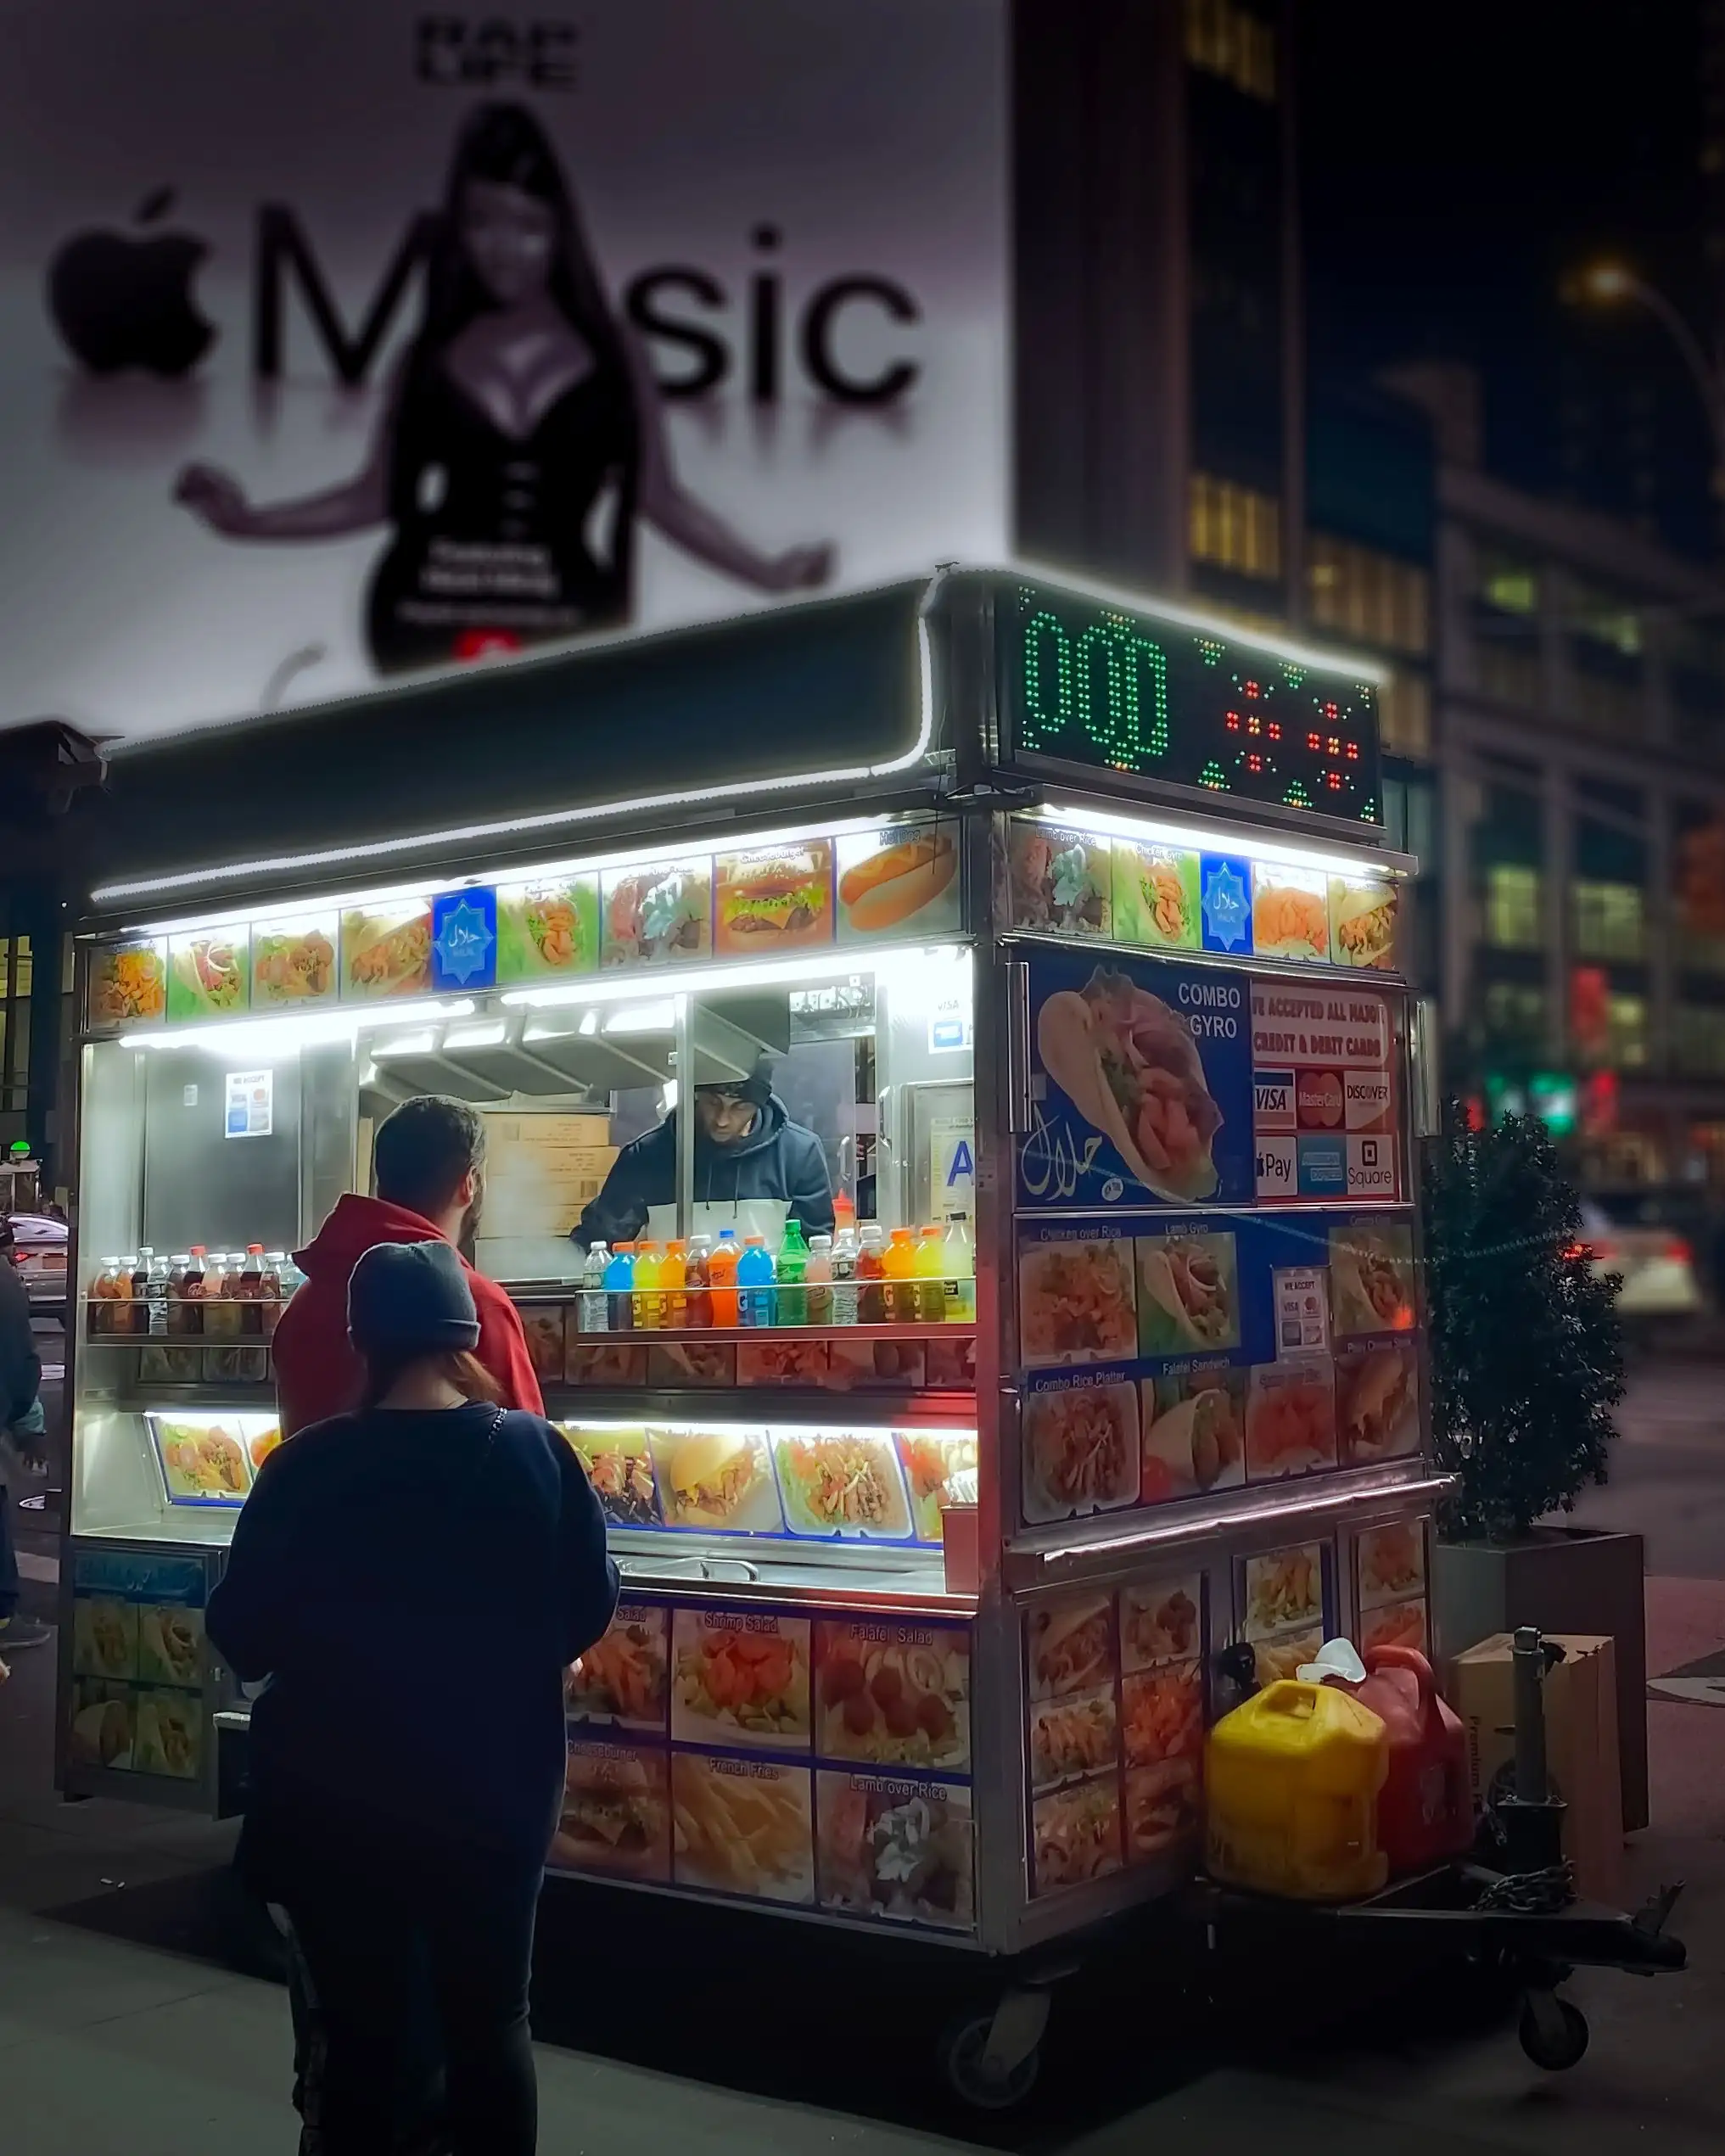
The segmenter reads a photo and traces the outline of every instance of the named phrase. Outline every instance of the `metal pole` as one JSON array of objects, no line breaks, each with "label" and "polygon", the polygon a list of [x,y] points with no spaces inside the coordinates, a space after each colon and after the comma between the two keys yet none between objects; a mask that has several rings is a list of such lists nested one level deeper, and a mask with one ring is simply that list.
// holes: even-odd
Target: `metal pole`
[{"label": "metal pole", "polygon": [[693,1198],[695,1130],[693,1028],[691,996],[680,993],[676,999],[676,1196],[678,1236],[686,1243],[692,1230]]},{"label": "metal pole", "polygon": [[1544,1805],[1549,1799],[1543,1696],[1544,1656],[1541,1635],[1536,1627],[1522,1627],[1515,1632],[1512,1660],[1515,1723],[1515,1778],[1516,1799],[1523,1805]]}]

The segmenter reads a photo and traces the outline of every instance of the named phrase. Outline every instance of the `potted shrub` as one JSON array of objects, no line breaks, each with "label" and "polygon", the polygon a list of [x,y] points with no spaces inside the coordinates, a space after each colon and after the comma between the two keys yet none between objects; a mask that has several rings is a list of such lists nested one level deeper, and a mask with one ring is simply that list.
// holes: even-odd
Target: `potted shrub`
[{"label": "potted shrub", "polygon": [[1623,1394],[1623,1357],[1614,1280],[1598,1278],[1582,1242],[1579,1200],[1539,1119],[1516,1116],[1477,1129],[1455,1107],[1425,1154],[1424,1190],[1434,1448],[1438,1464],[1457,1478],[1433,1558],[1433,1615],[1442,1654],[1451,1658],[1483,1638],[1528,1623],[1554,1632],[1610,1634],[1616,1644],[1626,1827],[1646,1824],[1645,1652],[1643,1538],[1549,1524],[1553,1515],[1570,1511],[1585,1485],[1606,1481],[1615,1406]]}]

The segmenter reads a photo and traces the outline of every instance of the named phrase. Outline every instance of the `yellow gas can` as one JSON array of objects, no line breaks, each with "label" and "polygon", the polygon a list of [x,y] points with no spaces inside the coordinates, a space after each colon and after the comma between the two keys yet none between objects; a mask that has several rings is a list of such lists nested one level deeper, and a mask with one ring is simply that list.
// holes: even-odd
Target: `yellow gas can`
[{"label": "yellow gas can", "polygon": [[1376,1802],[1388,1771],[1387,1735],[1381,1717],[1338,1688],[1288,1680],[1275,1683],[1217,1722],[1208,1739],[1206,1775],[1207,1860],[1212,1875],[1226,1883],[1269,1893],[1311,1901],[1347,1901],[1374,1893],[1386,1883],[1388,1861],[1376,1842]]}]

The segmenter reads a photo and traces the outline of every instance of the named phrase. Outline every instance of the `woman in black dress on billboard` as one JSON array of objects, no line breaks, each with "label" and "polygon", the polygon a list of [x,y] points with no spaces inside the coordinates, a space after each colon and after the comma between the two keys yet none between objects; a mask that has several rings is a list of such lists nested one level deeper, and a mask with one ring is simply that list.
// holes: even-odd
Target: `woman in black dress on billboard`
[{"label": "woman in black dress on billboard", "polygon": [[632,618],[636,520],[640,516],[705,563],[762,590],[781,592],[820,585],[831,572],[832,548],[818,545],[763,555],[680,486],[669,463],[658,389],[641,344],[610,307],[558,162],[538,121],[524,107],[495,103],[475,110],[460,136],[428,272],[423,324],[395,373],[367,465],[350,482],[300,500],[255,507],[227,473],[195,463],[180,475],[176,496],[220,534],[243,540],[340,537],[388,523],[395,535],[371,580],[367,624],[373,661],[382,673],[428,666],[625,624]]}]

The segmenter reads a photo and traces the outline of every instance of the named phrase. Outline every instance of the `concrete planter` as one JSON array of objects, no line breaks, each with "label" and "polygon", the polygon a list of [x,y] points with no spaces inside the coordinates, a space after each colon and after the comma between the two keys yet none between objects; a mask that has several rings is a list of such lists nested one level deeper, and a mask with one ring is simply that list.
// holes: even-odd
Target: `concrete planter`
[{"label": "concrete planter", "polygon": [[1629,1831],[1648,1825],[1644,1557],[1640,1535],[1540,1526],[1518,1542],[1500,1546],[1482,1542],[1437,1543],[1433,1550],[1432,1612],[1438,1653],[1446,1662],[1487,1637],[1527,1624],[1555,1633],[1609,1635],[1615,1640],[1624,1826]]}]

